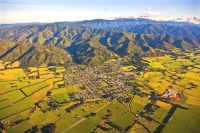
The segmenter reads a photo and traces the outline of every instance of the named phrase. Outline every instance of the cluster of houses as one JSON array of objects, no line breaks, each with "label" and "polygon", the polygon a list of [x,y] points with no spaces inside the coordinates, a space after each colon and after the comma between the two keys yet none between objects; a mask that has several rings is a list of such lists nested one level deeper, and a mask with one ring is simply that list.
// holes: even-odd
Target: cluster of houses
[{"label": "cluster of houses", "polygon": [[97,98],[104,98],[108,100],[106,101],[110,101],[113,99],[118,97],[122,94],[124,94],[131,91],[133,87],[132,86],[129,82],[131,80],[138,76],[138,73],[134,72],[128,72],[122,71],[120,63],[121,62],[114,62],[109,63],[99,66],[93,67],[81,65],[75,65],[67,68],[67,69],[64,76],[65,82],[65,86],[72,85],[80,84],[83,86],[84,90],[74,92],[69,94],[71,99],[76,100],[80,99]]}]

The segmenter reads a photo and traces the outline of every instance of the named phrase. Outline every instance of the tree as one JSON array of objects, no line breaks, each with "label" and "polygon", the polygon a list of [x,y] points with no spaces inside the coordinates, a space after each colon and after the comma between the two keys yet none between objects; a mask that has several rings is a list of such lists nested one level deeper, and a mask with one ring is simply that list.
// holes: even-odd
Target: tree
[{"label": "tree", "polygon": [[53,123],[49,123],[51,124],[48,124],[42,127],[41,131],[43,132],[41,133],[55,133],[57,128],[55,124]]},{"label": "tree", "polygon": [[34,126],[32,126],[30,130],[29,128],[26,132],[25,130],[25,133],[38,133],[40,128],[40,126],[38,125]]}]

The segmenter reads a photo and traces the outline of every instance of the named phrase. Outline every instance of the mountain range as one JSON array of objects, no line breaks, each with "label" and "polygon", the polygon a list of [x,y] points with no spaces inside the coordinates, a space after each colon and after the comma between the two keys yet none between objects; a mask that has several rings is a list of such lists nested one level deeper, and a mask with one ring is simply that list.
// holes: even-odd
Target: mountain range
[{"label": "mountain range", "polygon": [[22,66],[38,65],[55,63],[55,62],[68,60],[72,57],[73,61],[77,63],[91,64],[94,65],[101,63],[109,59],[121,57],[129,55],[132,56],[136,54],[143,56],[156,56],[162,54],[160,50],[170,50],[176,48],[182,49],[184,50],[189,49],[191,50],[200,47],[200,28],[198,24],[164,21],[157,21],[145,19],[124,19],[106,20],[96,19],[96,20],[73,22],[58,22],[45,24],[39,23],[26,24],[0,25],[0,60],[13,62],[18,60]]}]

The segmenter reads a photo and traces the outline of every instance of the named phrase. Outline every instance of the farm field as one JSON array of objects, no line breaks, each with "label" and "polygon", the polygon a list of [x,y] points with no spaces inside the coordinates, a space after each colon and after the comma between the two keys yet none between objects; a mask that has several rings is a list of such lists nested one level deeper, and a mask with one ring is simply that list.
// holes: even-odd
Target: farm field
[{"label": "farm field", "polygon": [[[72,67],[55,66],[29,67],[25,69],[20,68],[1,70],[0,75],[0,110],[1,132],[6,131],[7,133],[22,132],[28,132],[37,127],[39,132],[43,133],[50,124],[54,125],[57,133],[86,133],[91,132],[102,133],[111,132],[109,133],[122,132],[137,133],[156,132],[166,133],[175,131],[180,132],[198,132],[200,129],[198,125],[200,122],[199,112],[200,106],[200,74],[199,57],[192,54],[185,54],[191,58],[175,57],[168,55],[157,57],[144,57],[143,62],[148,64],[145,69],[141,71],[137,71],[137,65],[132,64],[124,65],[120,64],[122,60],[113,60],[106,62],[104,66],[91,68],[79,65]],[[115,66],[113,68],[109,66],[110,63]],[[129,61],[130,57],[124,60]],[[118,67],[118,61],[120,65]]]},{"label": "farm field", "polygon": [[66,89],[68,88],[61,88],[57,89],[54,89],[51,94],[51,97],[56,100],[56,101],[61,103],[66,101],[70,101],[70,99],[68,93],[71,92]]},{"label": "farm field", "polygon": [[[0,115],[1,120],[3,118],[9,120],[16,119],[22,112],[22,114],[28,110],[29,110],[30,113],[30,108],[34,106],[35,102],[36,102],[45,97],[48,90],[52,89],[54,80],[55,81],[60,80],[60,78],[50,79],[29,79],[27,78],[29,74],[26,75],[26,72],[22,69],[17,68],[19,69],[5,70],[1,71],[1,73],[3,73],[0,78],[0,93],[1,91],[0,97],[1,101],[0,102]],[[35,68],[30,68],[32,72],[33,71],[38,70]],[[9,79],[9,74],[11,74],[13,78]],[[17,121],[21,119],[16,120]]]},{"label": "farm field", "polygon": [[175,131],[180,133],[191,132],[195,133],[199,132],[199,126],[198,126],[200,122],[200,120],[199,111],[200,107],[196,106],[190,106],[189,109],[185,109],[177,108],[172,117],[171,118],[171,119],[164,128],[163,131],[163,133],[166,133]]},{"label": "farm field", "polygon": [[[102,128],[99,128],[94,125],[100,124],[103,127],[109,127],[109,125],[109,124],[113,125],[112,124],[113,121],[116,126],[117,127],[110,127],[111,128],[106,130],[118,131],[116,129],[120,127],[124,129],[129,126],[133,122],[134,118],[135,117],[131,114],[126,112],[129,111],[122,105],[115,100],[114,101],[110,103],[106,103],[106,104],[102,106],[106,106],[105,107],[101,109],[101,108],[95,111],[96,113],[96,115],[91,117],[89,117],[89,119],[84,120],[79,124],[78,124],[72,128],[66,131],[69,132],[84,132],[86,133],[92,131],[102,132]],[[129,118],[130,121],[128,121],[125,123],[119,123],[118,120],[121,119],[125,119],[129,116],[133,118]],[[87,130],[82,131],[82,130],[85,126]],[[106,116],[111,115],[108,117]],[[106,120],[107,122],[105,122]]]}]

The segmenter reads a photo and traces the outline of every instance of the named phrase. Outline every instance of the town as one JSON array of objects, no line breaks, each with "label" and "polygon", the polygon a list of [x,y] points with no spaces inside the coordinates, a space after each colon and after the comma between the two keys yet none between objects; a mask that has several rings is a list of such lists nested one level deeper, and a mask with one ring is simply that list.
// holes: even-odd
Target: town
[{"label": "town", "polygon": [[91,99],[100,98],[104,98],[108,101],[110,101],[121,96],[123,95],[121,94],[127,94],[131,92],[132,92],[132,88],[133,88],[129,81],[134,79],[136,76],[140,75],[140,73],[132,72],[124,72],[121,68],[120,62],[110,62],[112,63],[101,65],[102,66],[90,67],[82,65],[76,65],[68,68],[65,72],[65,83],[64,81],[65,86],[71,85],[80,84],[82,85],[81,89],[85,91],[73,93],[71,99],[77,100],[84,99],[88,99],[93,98]]}]

